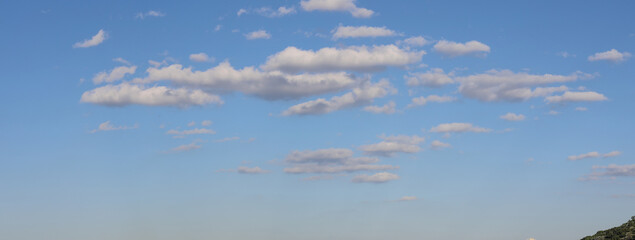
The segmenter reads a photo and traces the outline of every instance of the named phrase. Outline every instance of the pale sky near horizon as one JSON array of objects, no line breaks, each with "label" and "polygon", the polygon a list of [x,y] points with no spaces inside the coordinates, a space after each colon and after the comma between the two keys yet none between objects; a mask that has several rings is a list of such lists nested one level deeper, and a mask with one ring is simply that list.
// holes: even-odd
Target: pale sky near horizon
[{"label": "pale sky near horizon", "polygon": [[309,0],[241,1],[7,1],[0,3],[1,94],[0,139],[0,240],[154,239],[318,240],[327,239],[415,239],[550,240],[577,239],[626,222],[635,212],[635,106],[635,64],[635,1],[417,1]]}]

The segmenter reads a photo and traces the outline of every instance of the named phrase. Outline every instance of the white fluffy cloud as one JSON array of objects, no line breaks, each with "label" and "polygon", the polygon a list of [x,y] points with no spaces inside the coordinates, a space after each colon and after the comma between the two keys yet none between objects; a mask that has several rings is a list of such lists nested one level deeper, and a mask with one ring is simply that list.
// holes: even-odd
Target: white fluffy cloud
[{"label": "white fluffy cloud", "polygon": [[446,74],[442,69],[438,68],[433,68],[424,73],[409,73],[409,75],[404,77],[407,81],[407,86],[421,86],[435,88],[441,87],[445,85],[454,83],[453,77],[454,73],[450,73]]},{"label": "white fluffy cloud", "polygon": [[100,124],[97,129],[91,130],[90,133],[95,133],[101,131],[105,131],[122,130],[133,129],[138,128],[138,125],[135,125],[131,127],[127,126],[116,126],[109,121],[107,121]]},{"label": "white fluffy cloud", "polygon": [[472,125],[474,124],[468,123],[444,123],[430,129],[431,132],[446,133],[456,133],[469,132],[482,133],[491,132],[492,130],[487,128],[479,127]]},{"label": "white fluffy cloud", "polygon": [[355,176],[352,180],[352,182],[357,183],[384,183],[389,181],[396,180],[400,178],[398,175],[392,173],[386,172],[379,172],[381,173],[376,173],[372,175],[363,174]]},{"label": "white fluffy cloud", "polygon": [[159,11],[151,10],[150,11],[143,13],[144,12],[136,13],[138,14],[134,17],[140,19],[144,19],[147,17],[162,17],[166,15],[165,13]]},{"label": "white fluffy cloud", "polygon": [[259,30],[255,31],[245,34],[246,39],[250,40],[261,39],[269,39],[271,38],[271,34],[264,30]]},{"label": "white fluffy cloud", "polygon": [[394,36],[398,34],[395,31],[388,29],[385,26],[383,27],[355,26],[340,26],[333,30],[333,39],[348,38],[372,37],[379,37]]},{"label": "white fluffy cloud", "polygon": [[402,49],[393,44],[368,47],[366,46],[353,46],[345,48],[323,48],[316,51],[310,50],[304,50],[293,47],[288,47],[282,51],[270,56],[265,64],[261,68],[265,70],[279,70],[287,72],[304,72],[302,71],[312,72],[347,71],[371,72],[383,70],[388,67],[399,67],[418,62],[425,53],[424,51],[413,51]]},{"label": "white fluffy cloud", "polygon": [[304,0],[300,3],[303,10],[308,11],[347,11],[351,13],[353,17],[360,18],[366,18],[371,17],[374,13],[374,11],[365,8],[361,8],[357,7],[354,0]]},{"label": "white fluffy cloud", "polygon": [[615,49],[611,49],[611,50],[604,52],[595,53],[595,54],[588,57],[589,62],[590,61],[602,61],[621,62],[625,61],[632,56],[629,52],[619,52],[619,51]]},{"label": "white fluffy cloud", "polygon": [[515,73],[509,70],[490,70],[484,73],[454,78],[460,83],[459,92],[466,97],[488,102],[495,101],[507,101],[512,102],[523,101],[537,97],[545,97],[557,92],[563,92],[568,90],[567,86],[547,87],[536,87],[557,83],[571,82],[580,79],[592,78],[592,75],[578,72],[568,75],[554,75],[550,74],[538,75],[533,75],[525,72]]},{"label": "white fluffy cloud", "polygon": [[594,166],[591,168],[595,171],[582,179],[587,180],[598,180],[603,178],[607,178],[614,179],[618,177],[635,177],[635,164],[627,165],[621,165],[611,164],[607,166]]},{"label": "white fluffy cloud", "polygon": [[353,153],[350,149],[338,148],[332,148],[326,149],[300,151],[294,151],[288,154],[284,161],[285,163],[291,166],[284,168],[283,172],[296,174],[307,173],[325,173],[329,174],[346,172],[369,171],[379,171],[397,169],[397,166],[387,165],[377,165],[380,159],[368,157],[353,157]]},{"label": "white fluffy cloud", "polygon": [[500,118],[509,121],[521,121],[525,119],[526,118],[523,114],[519,114],[511,113],[511,112],[504,115],[500,116]]},{"label": "white fluffy cloud", "polygon": [[170,106],[185,107],[195,105],[218,104],[223,104],[223,101],[218,96],[206,93],[201,90],[189,90],[184,88],[172,89],[162,86],[156,86],[147,88],[142,86],[125,83],[117,85],[108,85],[84,92],[81,97],[81,102],[109,106],[143,105],[152,106]]},{"label": "white fluffy cloud", "polygon": [[425,138],[414,135],[416,136],[407,136],[403,135],[395,136],[383,136],[383,135],[379,137],[383,139],[381,142],[374,144],[360,146],[359,149],[367,155],[371,155],[388,157],[392,157],[399,153],[418,153],[421,149],[419,146],[420,143],[424,142]]},{"label": "white fluffy cloud", "polygon": [[96,46],[102,43],[107,37],[107,33],[102,29],[100,29],[97,34],[90,38],[80,42],[75,43],[73,46],[75,48],[86,48]]},{"label": "white fluffy cloud", "polygon": [[241,17],[241,15],[254,13],[263,16],[272,18],[276,17],[280,17],[296,13],[296,11],[295,7],[288,7],[282,6],[275,9],[273,9],[269,7],[261,7],[261,8],[246,10],[248,9],[241,9],[237,12],[237,16]]},{"label": "white fluffy cloud", "polygon": [[391,101],[386,104],[382,106],[368,106],[364,107],[364,111],[369,112],[376,114],[392,114],[396,112],[395,108],[396,106],[395,102],[393,101]]},{"label": "white fluffy cloud", "polygon": [[190,54],[189,58],[191,61],[198,62],[207,62],[213,60],[205,53],[196,53],[194,54]]},{"label": "white fluffy cloud", "polygon": [[340,110],[354,107],[369,104],[376,98],[380,98],[392,93],[397,92],[388,81],[383,80],[375,84],[368,82],[360,84],[362,85],[353,89],[349,92],[340,96],[335,96],[328,100],[321,98],[302,103],[292,106],[283,112],[282,115],[286,116],[293,115],[317,115],[324,114]]},{"label": "white fluffy cloud", "polygon": [[574,92],[566,91],[563,95],[557,96],[550,96],[545,98],[545,100],[549,103],[575,102],[598,101],[604,101],[608,99],[602,94],[595,92],[591,91],[581,92]]},{"label": "white fluffy cloud", "polygon": [[261,174],[270,172],[268,170],[264,170],[259,167],[250,167],[240,166],[239,168],[238,166],[237,172],[241,174]]},{"label": "white fluffy cloud", "polygon": [[162,68],[149,68],[147,77],[138,81],[141,82],[153,82],[166,80],[176,84],[203,89],[215,92],[229,92],[238,91],[250,95],[254,95],[268,100],[293,99],[340,91],[349,88],[358,82],[352,75],[343,72],[316,74],[307,74],[291,75],[279,71],[263,72],[251,67],[247,67],[238,70],[233,68],[228,62],[222,62],[218,66],[202,71],[193,71],[191,67],[183,68],[183,65],[175,64]]},{"label": "white fluffy cloud", "polygon": [[452,57],[475,54],[485,54],[490,52],[490,47],[480,42],[476,41],[471,41],[464,43],[459,43],[445,40],[441,40],[433,47],[435,51],[447,56]]},{"label": "white fluffy cloud", "polygon": [[126,74],[134,74],[137,68],[136,66],[118,66],[120,67],[116,67],[109,72],[104,71],[96,74],[93,78],[93,83],[96,84],[107,83],[111,83],[120,80],[125,77]]},{"label": "white fluffy cloud", "polygon": [[410,108],[418,106],[423,106],[427,104],[429,102],[435,102],[439,103],[450,102],[456,100],[456,97],[446,96],[430,95],[426,97],[424,96],[412,98],[411,102],[408,106],[408,108]]},{"label": "white fluffy cloud", "polygon": [[613,151],[602,155],[603,158],[615,157],[621,155],[621,152],[619,151]]}]

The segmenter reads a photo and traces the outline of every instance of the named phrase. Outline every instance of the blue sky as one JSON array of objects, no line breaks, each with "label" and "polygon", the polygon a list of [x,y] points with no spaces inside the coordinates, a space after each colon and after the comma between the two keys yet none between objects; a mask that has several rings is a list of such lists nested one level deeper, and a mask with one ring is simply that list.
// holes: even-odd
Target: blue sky
[{"label": "blue sky", "polygon": [[0,235],[8,239],[422,239],[576,239],[625,222],[635,211],[635,180],[633,108],[635,33],[634,3],[627,1],[604,2],[408,1],[299,0],[295,1],[144,1],[83,2],[11,1],[0,4],[1,91],[2,109],[0,117]]}]

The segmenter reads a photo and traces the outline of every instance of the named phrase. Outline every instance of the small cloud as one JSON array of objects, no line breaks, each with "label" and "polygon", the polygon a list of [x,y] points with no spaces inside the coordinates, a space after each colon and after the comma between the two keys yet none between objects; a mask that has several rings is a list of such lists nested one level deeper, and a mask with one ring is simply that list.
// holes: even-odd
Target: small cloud
[{"label": "small cloud", "polygon": [[557,96],[549,96],[545,98],[545,101],[549,103],[555,103],[576,102],[580,102],[601,101],[605,101],[609,99],[603,95],[603,94],[591,91],[581,92],[575,92],[565,91],[563,95]]},{"label": "small cloud", "polygon": [[525,116],[521,114],[515,114],[510,112],[504,115],[500,116],[501,119],[509,121],[521,121],[525,119]]},{"label": "small cloud", "polygon": [[493,130],[491,129],[475,126],[470,123],[444,123],[430,129],[431,132],[444,133],[459,133],[466,132],[485,133],[490,132]]},{"label": "small cloud", "polygon": [[216,132],[210,129],[202,128],[195,128],[197,129],[185,130],[181,131],[175,130],[170,130],[166,132],[167,134],[172,135],[182,136],[189,135],[208,134],[215,134]]},{"label": "small cloud", "polygon": [[226,137],[228,138],[219,139],[214,141],[214,142],[218,143],[222,142],[235,141],[241,139],[238,137]]},{"label": "small cloud", "polygon": [[102,29],[100,29],[97,34],[90,38],[83,41],[78,42],[73,45],[73,48],[86,48],[96,46],[102,43],[107,37],[107,33]]},{"label": "small cloud", "polygon": [[368,106],[364,107],[364,111],[370,112],[376,114],[392,114],[396,112],[395,108],[396,106],[395,102],[394,101],[390,101],[390,102],[382,106]]},{"label": "small cloud", "polygon": [[442,142],[437,140],[434,140],[431,144],[431,148],[435,150],[438,150],[443,148],[447,148],[451,147],[451,144]]},{"label": "small cloud", "polygon": [[556,53],[557,56],[559,56],[563,58],[576,57],[576,55],[575,54],[571,54],[565,51],[560,52]]},{"label": "small cloud", "polygon": [[554,110],[550,110],[548,113],[549,115],[553,115],[554,116],[560,114],[560,112]]},{"label": "small cloud", "polygon": [[578,111],[586,111],[589,110],[585,107],[576,107],[575,110]]},{"label": "small cloud", "polygon": [[411,37],[403,40],[397,41],[397,44],[402,45],[404,45],[416,47],[420,47],[431,43],[431,41],[427,39],[422,36],[417,36],[415,37]]},{"label": "small cloud", "polygon": [[147,17],[164,17],[165,15],[166,14],[159,11],[151,10],[150,11],[143,13],[141,12],[136,14],[135,17],[135,18],[140,19],[144,19]]},{"label": "small cloud", "polygon": [[442,40],[434,45],[433,49],[437,52],[449,57],[454,57],[474,54],[479,55],[485,55],[490,52],[490,47],[480,42],[476,41],[471,41],[464,43],[459,43],[450,41]]},{"label": "small cloud", "polygon": [[173,153],[178,152],[182,152],[189,151],[201,148],[201,145],[198,144],[199,141],[195,141],[189,144],[181,145],[171,149],[170,150],[169,152]]},{"label": "small cloud", "polygon": [[376,173],[372,175],[363,174],[355,176],[352,180],[352,182],[357,183],[373,183],[377,184],[382,183],[387,183],[385,182],[396,180],[400,178],[398,175],[392,173],[386,172],[379,172],[381,173]]},{"label": "small cloud", "polygon": [[613,157],[621,155],[622,152],[618,151],[613,151],[602,155],[603,158],[606,158]]},{"label": "small cloud", "polygon": [[110,121],[107,121],[100,124],[97,129],[90,131],[90,133],[95,133],[100,131],[104,131],[123,130],[134,129],[138,128],[138,125],[136,123],[135,125],[131,127],[127,126],[117,126],[113,125]]},{"label": "small cloud", "polygon": [[616,63],[625,61],[632,56],[629,52],[619,52],[619,51],[615,49],[611,49],[611,50],[604,52],[595,53],[595,54],[588,57],[588,61],[610,61]]},{"label": "small cloud", "polygon": [[214,32],[215,30],[216,32],[221,30],[222,26],[222,25],[219,24],[215,26],[217,27],[214,28]]},{"label": "small cloud", "polygon": [[260,30],[252,32],[245,34],[246,39],[250,40],[261,39],[270,39],[271,37],[271,35],[267,32],[264,30]]},{"label": "small cloud", "polygon": [[212,125],[213,122],[209,120],[205,120],[201,122],[201,125],[204,126],[208,126]]},{"label": "small cloud", "polygon": [[206,53],[197,53],[193,54],[190,54],[189,59],[194,62],[211,62],[215,59],[209,57]]},{"label": "small cloud", "polygon": [[240,16],[248,12],[247,11],[246,9],[239,9],[237,12],[237,16]]},{"label": "small cloud", "polygon": [[413,201],[419,199],[415,196],[405,196],[401,198],[397,201]]},{"label": "small cloud", "polygon": [[132,65],[130,62],[120,57],[116,58],[114,58],[113,61],[121,63],[129,66]]},{"label": "small cloud", "polygon": [[196,124],[196,122],[192,121],[186,125],[190,127],[197,125]]},{"label": "small cloud", "polygon": [[259,167],[248,167],[240,166],[239,168],[238,166],[237,172],[241,174],[262,174],[270,172],[268,170],[264,170]]}]

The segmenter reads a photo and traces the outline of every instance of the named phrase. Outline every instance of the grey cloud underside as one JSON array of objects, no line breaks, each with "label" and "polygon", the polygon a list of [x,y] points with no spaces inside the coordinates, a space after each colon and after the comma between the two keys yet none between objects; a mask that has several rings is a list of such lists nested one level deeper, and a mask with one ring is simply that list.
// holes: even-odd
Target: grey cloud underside
[{"label": "grey cloud underside", "polygon": [[187,86],[193,88],[198,88],[213,92],[241,92],[245,94],[252,95],[268,100],[295,99],[316,95],[340,91],[349,88],[359,82],[354,75],[343,72],[312,74],[300,74],[294,75],[276,71],[264,72],[252,67],[247,67],[238,70],[234,68],[227,62],[224,62],[215,67],[204,71],[193,71],[191,67],[185,68],[179,64],[175,64],[162,68],[151,68],[147,69],[148,77],[135,80],[138,82],[148,82],[169,81],[175,84]]},{"label": "grey cloud underside", "polygon": [[329,149],[325,149],[301,151],[294,151],[288,154],[284,161],[289,167],[284,168],[284,172],[295,174],[318,173],[338,173],[347,172],[370,171],[382,171],[386,170],[397,169],[399,166],[387,165],[382,165],[376,164],[380,161],[378,158],[366,157],[353,157],[353,150],[342,148],[331,148]]},{"label": "grey cloud underside", "polygon": [[420,143],[424,142],[425,139],[423,137],[415,136],[408,136],[400,135],[398,136],[379,136],[384,140],[378,143],[368,145],[364,145],[359,148],[362,151],[367,155],[371,155],[387,157],[392,157],[399,153],[416,153],[421,150]]}]

